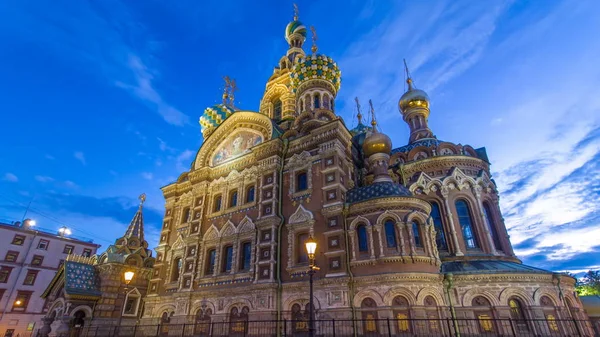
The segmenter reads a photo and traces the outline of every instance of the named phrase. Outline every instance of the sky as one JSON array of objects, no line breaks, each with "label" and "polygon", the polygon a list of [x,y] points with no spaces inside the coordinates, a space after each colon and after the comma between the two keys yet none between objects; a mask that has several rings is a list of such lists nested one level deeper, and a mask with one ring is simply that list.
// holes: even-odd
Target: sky
[{"label": "sky", "polygon": [[[72,229],[74,236],[91,237],[105,248],[123,233],[136,210],[140,193],[148,194],[144,210],[146,235],[152,248],[156,246],[164,205],[161,189],[188,168],[202,141],[198,119],[205,108],[220,101],[225,74],[237,80],[236,105],[243,109],[257,111],[268,77],[287,48],[283,30],[293,15],[292,2],[278,0],[238,1],[220,0],[132,1],[0,0],[0,108],[2,131],[0,151],[0,220],[15,221],[25,216],[36,219],[39,228],[55,230],[64,224]],[[372,99],[381,126],[397,147],[407,144],[409,132],[398,111],[397,102],[406,88],[402,59],[406,59],[416,86],[427,91],[431,99],[430,127],[440,140],[487,148],[493,176],[500,192],[500,204],[516,254],[527,264],[555,271],[579,272],[600,267],[600,40],[596,35],[600,30],[599,1],[495,1],[298,0],[301,22],[317,29],[319,50],[336,60],[342,72],[342,87],[336,99],[336,111],[350,127],[356,125],[353,98]]]}]

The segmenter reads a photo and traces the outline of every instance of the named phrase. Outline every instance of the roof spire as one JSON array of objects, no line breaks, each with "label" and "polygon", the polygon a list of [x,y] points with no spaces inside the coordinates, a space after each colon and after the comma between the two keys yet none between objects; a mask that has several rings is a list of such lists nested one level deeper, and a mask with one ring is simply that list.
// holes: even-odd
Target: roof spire
[{"label": "roof spire", "polygon": [[373,107],[372,101],[373,100],[369,99],[369,103],[371,115],[371,123],[373,130],[373,132],[377,132],[377,124],[375,116],[375,111]]},{"label": "roof spire", "polygon": [[316,35],[316,31],[313,25],[312,27],[311,25],[310,29],[312,33],[312,40],[313,44],[311,48],[312,53],[314,54],[317,52],[318,48],[316,42],[318,38],[317,33]]},{"label": "roof spire", "polygon": [[237,84],[236,86],[236,81],[235,79],[231,79],[230,82],[230,90],[229,94],[230,106],[233,107],[235,106],[235,100],[234,102],[235,93],[238,89]]},{"label": "roof spire", "polygon": [[408,85],[408,91],[413,90],[413,82],[408,68],[407,63],[405,59],[403,59],[405,68],[406,81]]},{"label": "roof spire", "polygon": [[223,91],[222,99],[222,103],[223,105],[227,105],[229,96],[229,91],[231,84],[231,80],[228,75],[223,77],[225,84]]},{"label": "roof spire", "polygon": [[296,3],[293,4],[294,10],[294,21],[298,21],[299,19],[299,11],[298,7]]},{"label": "roof spire", "polygon": [[144,242],[143,224],[144,226],[143,219],[143,205],[146,200],[146,196],[143,192],[138,198],[140,202],[138,209],[130,223],[124,237],[135,237],[139,238],[140,242]]},{"label": "roof spire", "polygon": [[361,125],[362,123],[362,119],[361,108],[358,97],[355,97],[355,99],[357,110],[358,111],[357,114],[358,124]]}]

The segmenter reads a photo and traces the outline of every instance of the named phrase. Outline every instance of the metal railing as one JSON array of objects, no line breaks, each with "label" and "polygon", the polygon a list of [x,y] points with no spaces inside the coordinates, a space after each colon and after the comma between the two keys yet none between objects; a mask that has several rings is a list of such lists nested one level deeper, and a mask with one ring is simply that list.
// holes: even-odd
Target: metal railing
[{"label": "metal railing", "polygon": [[[387,337],[414,336],[517,336],[521,337],[556,336],[594,336],[588,320],[558,319],[549,320],[543,319],[533,319],[523,320],[487,318],[483,319],[395,319],[326,320],[315,320],[315,336],[350,337]],[[169,336],[186,337],[220,337],[224,336],[241,337],[251,336],[272,337],[278,336],[291,337],[308,337],[308,322],[304,320],[286,320],[278,321],[272,320],[250,321],[203,321],[196,323],[178,324],[168,323],[153,325],[114,326],[106,325],[72,328],[70,332],[58,337],[165,337]]]}]

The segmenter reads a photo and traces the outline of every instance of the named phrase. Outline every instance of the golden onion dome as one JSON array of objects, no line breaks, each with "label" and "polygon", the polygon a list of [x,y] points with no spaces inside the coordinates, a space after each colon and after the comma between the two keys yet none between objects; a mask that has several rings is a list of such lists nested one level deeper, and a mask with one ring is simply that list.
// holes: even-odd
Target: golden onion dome
[{"label": "golden onion dome", "polygon": [[390,138],[386,135],[382,133],[377,132],[374,127],[374,131],[369,133],[364,140],[362,146],[363,152],[365,157],[369,157],[374,154],[378,153],[382,153],[389,154],[392,149],[392,143]]},{"label": "golden onion dome", "polygon": [[414,107],[429,108],[430,100],[426,92],[422,90],[414,88],[412,84],[412,80],[410,78],[407,80],[408,86],[408,91],[403,94],[399,101],[399,108],[401,112],[406,112],[410,108]]}]

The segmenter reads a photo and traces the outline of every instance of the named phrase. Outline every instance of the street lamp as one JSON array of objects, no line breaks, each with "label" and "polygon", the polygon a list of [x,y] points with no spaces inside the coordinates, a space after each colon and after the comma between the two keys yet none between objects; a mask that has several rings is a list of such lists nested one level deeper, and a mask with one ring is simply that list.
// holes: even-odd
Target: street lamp
[{"label": "street lamp", "polygon": [[25,228],[29,228],[34,226],[36,225],[36,221],[28,218],[23,221]]},{"label": "street lamp", "polygon": [[315,265],[315,255],[317,244],[313,237],[311,235],[305,243],[306,248],[309,260],[309,272],[308,270],[309,278],[309,337],[314,337],[314,317],[313,294],[313,276],[320,268]]},{"label": "street lamp", "polygon": [[66,235],[71,235],[71,230],[65,226],[61,226],[58,231],[60,236],[63,237]]},{"label": "street lamp", "polygon": [[135,274],[133,271],[128,271],[124,272],[124,278],[126,285],[129,285],[133,278]]}]

